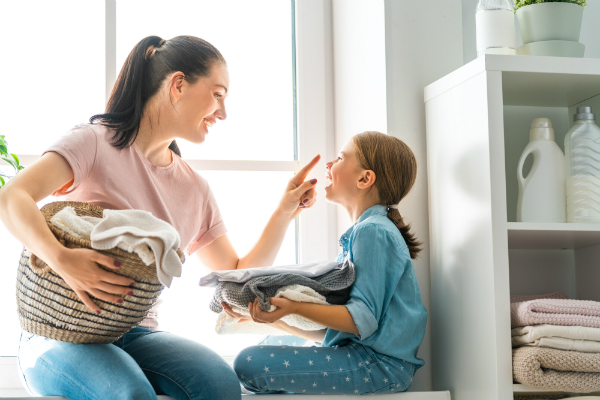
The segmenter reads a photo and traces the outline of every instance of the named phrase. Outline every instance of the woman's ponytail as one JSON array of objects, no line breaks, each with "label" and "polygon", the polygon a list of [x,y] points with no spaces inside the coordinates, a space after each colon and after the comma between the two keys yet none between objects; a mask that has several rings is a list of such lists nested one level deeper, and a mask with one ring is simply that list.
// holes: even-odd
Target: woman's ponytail
[{"label": "woman's ponytail", "polygon": [[393,208],[389,208],[388,211],[387,216],[394,224],[399,230],[403,237],[403,238],[407,245],[409,250],[411,259],[416,259],[418,255],[422,250],[421,246],[422,242],[418,241],[415,235],[410,232],[411,226],[404,223],[403,219],[400,214],[399,210]]},{"label": "woman's ponytail", "polygon": [[[410,191],[416,179],[417,167],[416,160],[413,153],[407,145],[399,139],[379,132],[369,131],[353,136],[352,138],[356,148],[359,162],[363,169],[372,170],[376,177],[375,185],[378,191],[380,203],[386,206],[398,204]],[[414,234],[410,232],[411,226],[406,224],[397,209],[388,207],[387,215],[401,233],[408,247],[412,259],[416,259],[422,248],[422,243],[418,241]]]},{"label": "woman's ponytail", "polygon": [[[223,57],[214,46],[202,39],[191,36],[179,36],[169,40],[165,40],[158,36],[148,36],[137,43],[126,59],[113,88],[105,109],[105,113],[95,115],[90,118],[90,124],[97,122],[115,131],[111,144],[119,150],[128,147],[134,143],[138,133],[141,120],[148,100],[157,93],[168,74],[180,71],[184,74],[186,81],[193,84],[201,77],[209,76],[212,65],[216,62],[226,63]],[[181,153],[174,139],[168,147],[181,157]]]},{"label": "woman's ponytail", "polygon": [[163,44],[164,40],[157,36],[148,36],[136,44],[128,56],[120,72],[107,103],[105,113],[95,115],[90,118],[91,123],[99,121],[104,125],[115,130],[112,140],[112,145],[119,149],[127,148],[135,141],[145,106],[149,98],[158,88],[160,82],[148,83],[148,61],[156,54],[156,48]]}]

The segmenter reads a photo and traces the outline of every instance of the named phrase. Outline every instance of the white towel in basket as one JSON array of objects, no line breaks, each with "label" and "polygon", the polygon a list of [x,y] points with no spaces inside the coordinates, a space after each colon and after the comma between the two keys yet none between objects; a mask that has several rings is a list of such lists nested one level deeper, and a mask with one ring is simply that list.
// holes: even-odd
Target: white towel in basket
[{"label": "white towel in basket", "polygon": [[[70,234],[76,237],[84,239],[91,240],[90,236],[93,229],[102,219],[102,218],[90,216],[77,216],[75,209],[71,206],[66,206],[52,217],[50,221],[53,225]],[[150,265],[155,261],[154,254],[147,244],[141,243],[132,250],[141,258],[145,265]],[[122,250],[129,251],[131,247],[125,243],[118,243],[117,247],[121,248]]]},{"label": "white towel in basket", "polygon": [[176,252],[180,245],[180,236],[173,226],[166,222],[155,217],[149,212],[142,210],[116,210],[104,209],[103,214],[103,219],[95,226],[90,235],[93,249],[111,249],[123,243],[129,247],[126,251],[133,252],[140,244],[146,244],[154,254],[158,278],[165,286],[170,287],[173,277],[180,277],[182,268],[181,260]]}]

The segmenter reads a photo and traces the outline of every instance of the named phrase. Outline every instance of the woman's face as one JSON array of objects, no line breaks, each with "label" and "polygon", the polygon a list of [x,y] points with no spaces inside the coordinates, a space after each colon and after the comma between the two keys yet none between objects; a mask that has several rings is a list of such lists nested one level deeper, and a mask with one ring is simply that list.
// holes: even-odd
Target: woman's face
[{"label": "woman's face", "polygon": [[210,76],[199,78],[193,85],[183,80],[178,100],[175,105],[176,118],[175,119],[179,136],[193,143],[199,143],[203,142],[211,127],[219,120],[224,120],[227,116],[224,102],[227,96],[229,85],[229,77],[226,65],[220,63],[216,63],[212,66]]},{"label": "woman's face", "polygon": [[349,205],[355,200],[360,193],[359,183],[363,176],[365,171],[360,165],[356,153],[356,147],[351,139],[344,145],[336,159],[326,164],[327,171],[325,177],[329,183],[325,189],[326,193],[325,197],[327,201],[342,205]]}]

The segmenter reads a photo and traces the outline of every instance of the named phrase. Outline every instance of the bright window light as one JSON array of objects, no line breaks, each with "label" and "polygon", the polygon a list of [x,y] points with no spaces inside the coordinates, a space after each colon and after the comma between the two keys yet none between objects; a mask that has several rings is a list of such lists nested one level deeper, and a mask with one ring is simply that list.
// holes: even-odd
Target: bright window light
[{"label": "bright window light", "polygon": [[[294,174],[283,172],[251,172],[205,171],[200,174],[207,179],[214,193],[228,231],[228,235],[239,256],[244,256],[252,247],[259,237],[268,219],[277,206],[286,183]],[[218,335],[215,331],[216,314],[210,310],[208,306],[214,292],[214,288],[200,288],[198,284],[201,277],[211,272],[201,264],[196,255],[191,255],[184,264],[182,277],[174,279],[170,288],[163,291],[159,320],[161,329],[198,341],[224,356],[233,356],[246,347],[257,343],[264,337],[257,335]],[[287,265],[295,263],[295,225],[292,221],[274,265]]]},{"label": "bright window light", "polygon": [[0,119],[2,123],[1,134],[5,135],[10,145],[9,150],[16,154],[40,154],[46,148],[75,125],[87,121],[91,116],[104,110],[105,99],[104,0],[35,0],[31,1],[3,1],[0,5],[0,37],[5,38],[2,43],[2,61],[0,65],[0,75],[2,79],[2,95],[0,99]]}]

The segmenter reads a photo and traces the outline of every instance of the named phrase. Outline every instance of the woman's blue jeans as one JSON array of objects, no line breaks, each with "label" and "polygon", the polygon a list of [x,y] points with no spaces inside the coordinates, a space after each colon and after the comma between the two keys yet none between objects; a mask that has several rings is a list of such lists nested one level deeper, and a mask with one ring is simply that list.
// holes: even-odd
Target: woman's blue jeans
[{"label": "woman's blue jeans", "polygon": [[135,327],[118,340],[110,344],[75,344],[57,341],[22,331],[18,354],[19,368],[29,393],[39,396],[63,396],[73,400],[148,400],[157,399],[157,394],[166,394],[178,400],[241,400],[241,388],[236,374],[223,358],[205,346],[167,332]]}]

